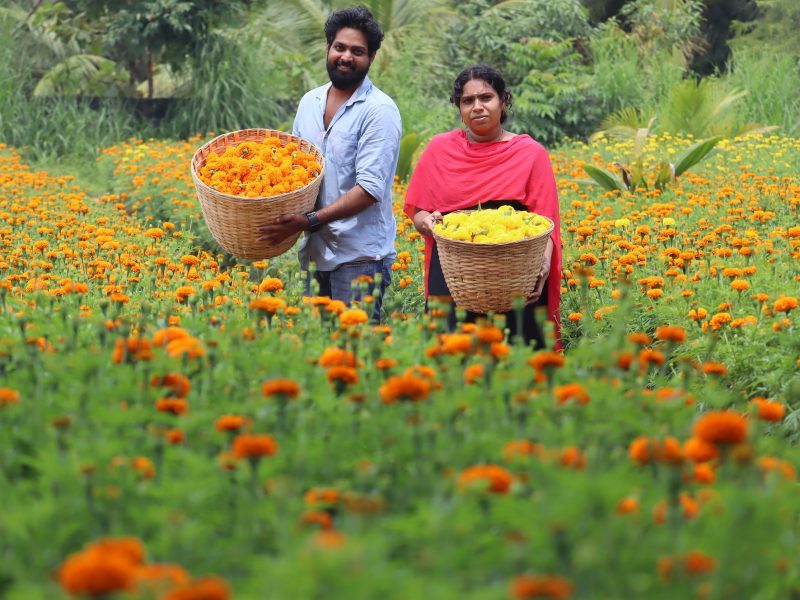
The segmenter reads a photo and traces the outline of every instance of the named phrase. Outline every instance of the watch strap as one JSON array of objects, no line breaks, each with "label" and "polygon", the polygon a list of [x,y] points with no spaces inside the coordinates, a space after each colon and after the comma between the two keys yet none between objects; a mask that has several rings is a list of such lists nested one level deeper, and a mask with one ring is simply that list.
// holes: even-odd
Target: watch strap
[{"label": "watch strap", "polygon": [[322,228],[323,224],[322,224],[314,211],[310,211],[305,214],[309,222],[309,232],[314,233],[318,231]]}]

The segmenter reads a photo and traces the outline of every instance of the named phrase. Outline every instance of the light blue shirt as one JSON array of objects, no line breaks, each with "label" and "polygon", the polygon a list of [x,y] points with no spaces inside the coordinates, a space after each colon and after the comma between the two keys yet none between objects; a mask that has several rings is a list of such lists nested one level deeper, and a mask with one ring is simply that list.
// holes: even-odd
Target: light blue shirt
[{"label": "light blue shirt", "polygon": [[396,222],[392,210],[392,187],[399,154],[399,145],[401,134],[401,119],[399,111],[391,98],[382,92],[366,77],[360,86],[334,116],[326,130],[323,120],[330,83],[305,93],[299,104],[293,127],[293,134],[311,142],[321,150],[325,159],[325,171],[316,206],[321,208],[330,204],[356,185],[360,186],[377,201],[356,215],[328,223],[315,233],[305,235],[299,251],[300,264],[306,269],[310,261],[315,261],[317,270],[330,271],[345,263],[358,261],[383,259],[395,255]]}]

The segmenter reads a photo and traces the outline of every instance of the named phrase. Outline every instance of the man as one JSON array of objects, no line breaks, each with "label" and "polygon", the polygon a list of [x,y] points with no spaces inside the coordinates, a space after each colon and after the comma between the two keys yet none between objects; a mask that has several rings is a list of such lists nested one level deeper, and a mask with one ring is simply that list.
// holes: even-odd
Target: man
[{"label": "man", "polygon": [[[374,303],[372,320],[379,322],[383,293],[391,279],[391,267],[396,255],[394,245],[396,224],[392,211],[392,186],[399,153],[402,120],[393,100],[372,84],[367,74],[383,39],[383,32],[368,9],[354,6],[334,13],[326,20],[327,66],[330,82],[305,94],[301,100],[294,121],[293,134],[308,140],[320,148],[325,158],[325,172],[315,212],[281,216],[272,224],[259,228],[260,239],[275,243],[299,231],[307,231],[299,252],[301,267],[308,270],[309,262],[316,263],[315,277],[319,284],[319,294],[349,303],[361,299],[361,281],[374,281],[380,274],[381,290]],[[374,294],[374,284],[370,284],[366,293]]]}]

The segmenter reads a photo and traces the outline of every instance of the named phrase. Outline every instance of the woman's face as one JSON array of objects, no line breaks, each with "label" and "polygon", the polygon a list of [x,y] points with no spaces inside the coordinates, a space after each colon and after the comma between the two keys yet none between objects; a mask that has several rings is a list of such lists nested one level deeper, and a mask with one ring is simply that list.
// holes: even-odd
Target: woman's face
[{"label": "woman's face", "polygon": [[474,79],[469,81],[464,85],[459,107],[461,117],[466,126],[474,133],[480,135],[486,135],[498,129],[500,125],[501,116],[505,106],[492,86],[484,80]]}]

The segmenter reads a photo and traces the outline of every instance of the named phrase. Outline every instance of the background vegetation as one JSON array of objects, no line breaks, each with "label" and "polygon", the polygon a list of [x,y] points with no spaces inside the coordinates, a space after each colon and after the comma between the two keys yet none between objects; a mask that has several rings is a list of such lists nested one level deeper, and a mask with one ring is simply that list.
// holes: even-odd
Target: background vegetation
[{"label": "background vegetation", "polygon": [[[492,0],[373,0],[367,3],[386,29],[386,40],[370,75],[401,107],[406,133],[417,133],[422,140],[457,123],[448,99],[451,80],[465,66],[479,61],[495,65],[508,76],[517,99],[510,128],[529,133],[552,148],[568,137],[582,140],[597,130],[622,124],[642,127],[656,116],[652,130],[697,136],[732,135],[760,126],[776,126],[783,134],[796,135],[800,129],[800,44],[792,34],[800,21],[800,7],[791,0],[508,0],[499,2]],[[98,149],[134,135],[183,138],[193,134],[255,126],[288,128],[301,93],[325,81],[323,23],[331,11],[351,3],[343,0],[239,1],[225,3],[224,10],[210,0],[149,0],[133,3],[70,0],[44,3],[32,0],[7,2],[0,10],[0,139],[20,149],[33,162],[70,155],[79,163],[96,155]]]}]

